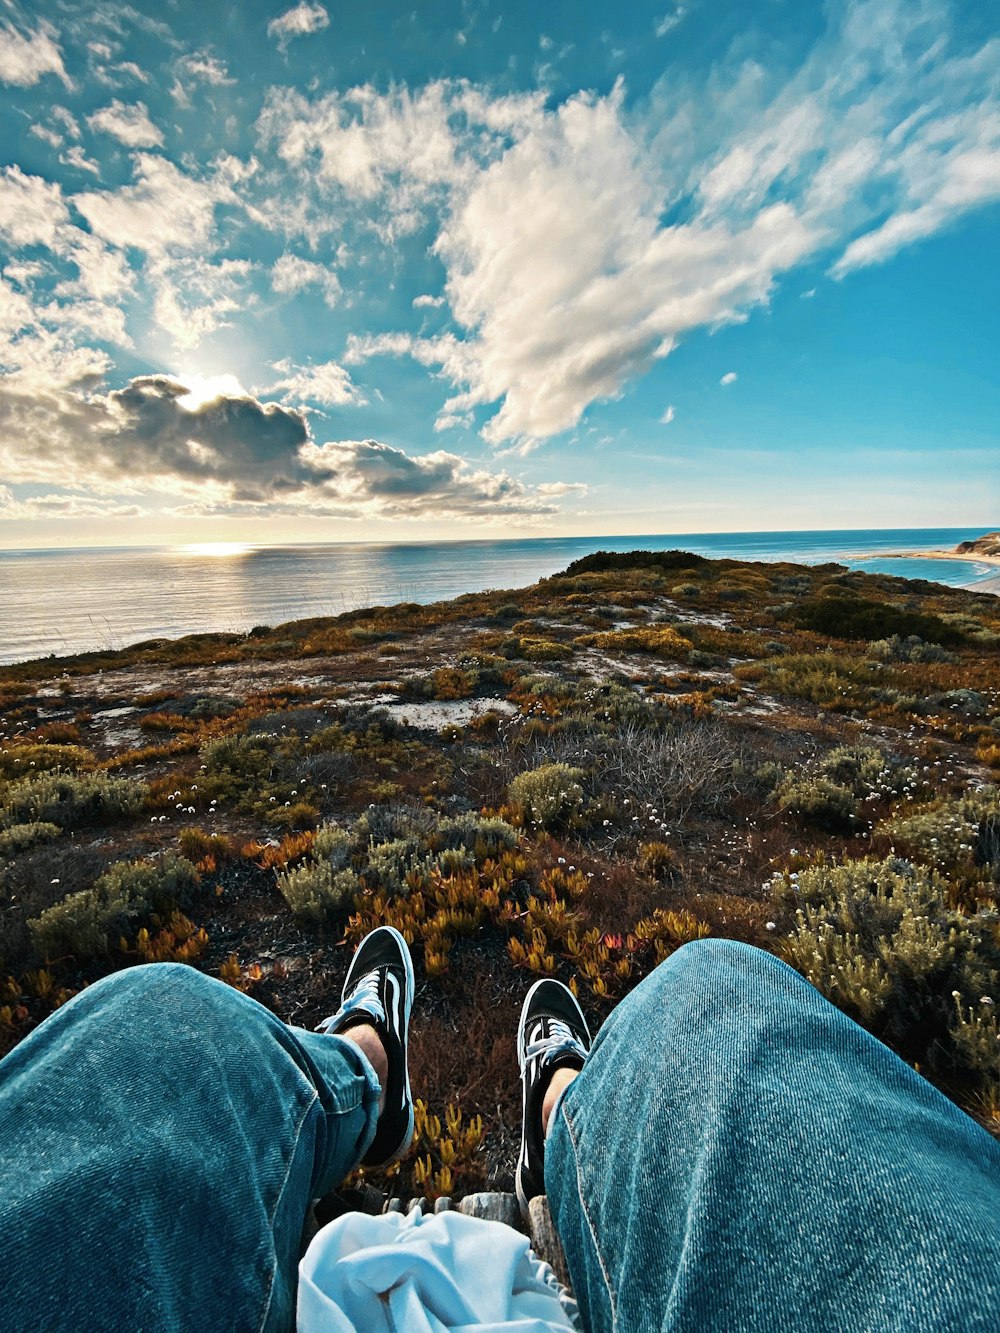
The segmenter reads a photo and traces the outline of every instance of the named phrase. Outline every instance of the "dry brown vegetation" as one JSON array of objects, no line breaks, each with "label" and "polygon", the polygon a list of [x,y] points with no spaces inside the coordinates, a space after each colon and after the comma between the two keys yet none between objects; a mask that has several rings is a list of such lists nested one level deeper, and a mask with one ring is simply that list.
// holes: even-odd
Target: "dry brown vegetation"
[{"label": "dry brown vegetation", "polygon": [[[513,1035],[523,991],[536,974],[553,973],[574,986],[595,1027],[618,998],[683,941],[713,932],[776,950],[994,1129],[1000,1116],[1000,1059],[992,1001],[997,991],[1000,728],[1000,600],[831,566],[752,565],[675,553],[585,559],[535,587],[466,596],[449,603],[372,608],[335,617],[0,668],[0,1051],[11,1048],[56,1006],[101,975],[142,961],[182,960],[250,992],[286,1020],[308,1027],[336,1007],[352,941],[377,922],[396,923],[412,942],[419,982],[413,1037],[414,1084],[424,1101],[418,1147],[387,1184],[400,1192],[447,1193],[510,1183],[519,1117]],[[963,948],[910,957],[915,920]]]}]

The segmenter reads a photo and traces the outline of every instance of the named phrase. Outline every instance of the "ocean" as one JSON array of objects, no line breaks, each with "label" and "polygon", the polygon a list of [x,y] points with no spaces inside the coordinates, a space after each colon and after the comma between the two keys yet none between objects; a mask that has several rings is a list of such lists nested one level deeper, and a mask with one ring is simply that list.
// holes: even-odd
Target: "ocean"
[{"label": "ocean", "polygon": [[685,549],[709,557],[816,563],[834,560],[864,570],[966,586],[997,576],[997,568],[974,562],[879,559],[880,552],[953,548],[958,542],[982,535],[982,528],[574,537],[395,545],[354,543],[290,546],[159,547],[0,551],[0,663],[126,646],[137,641],[208,631],[245,632],[257,624],[273,625],[305,617],[334,615],[357,607],[407,601],[427,603],[486,589],[521,587],[563,569],[569,562],[596,550]]}]

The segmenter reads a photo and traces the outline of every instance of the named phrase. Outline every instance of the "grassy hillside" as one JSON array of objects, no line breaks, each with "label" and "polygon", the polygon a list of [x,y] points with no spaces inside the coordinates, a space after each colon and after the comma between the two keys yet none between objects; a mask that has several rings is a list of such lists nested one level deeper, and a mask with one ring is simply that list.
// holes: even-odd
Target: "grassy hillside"
[{"label": "grassy hillside", "polygon": [[378,922],[396,924],[412,943],[419,984],[413,1034],[414,1087],[422,1095],[416,1151],[386,1184],[397,1193],[462,1194],[486,1184],[509,1188],[520,1122],[513,1035],[523,991],[537,975],[556,974],[574,987],[595,1028],[617,1000],[682,942],[713,933],[774,950],[995,1132],[1000,1132],[1000,1046],[994,1001],[999,999],[1000,794],[1000,599],[825,565],[820,567],[712,561],[680,552],[590,556],[531,588],[472,595],[432,606],[402,605],[230,634],[151,642],[122,651],[0,667],[0,1052],[10,1049],[56,1006],[100,976],[145,960],[181,959],[251,993],[287,1021],[309,1027],[336,1007],[352,944]]}]

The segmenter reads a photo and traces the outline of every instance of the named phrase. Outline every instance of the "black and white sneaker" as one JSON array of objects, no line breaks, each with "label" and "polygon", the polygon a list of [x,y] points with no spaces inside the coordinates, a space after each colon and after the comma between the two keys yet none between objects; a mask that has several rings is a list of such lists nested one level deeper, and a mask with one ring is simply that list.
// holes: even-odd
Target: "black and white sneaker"
[{"label": "black and white sneaker", "polygon": [[560,982],[546,977],[533,984],[524,1001],[518,1028],[517,1047],[522,1083],[522,1141],[515,1177],[516,1192],[522,1213],[527,1216],[529,1200],[544,1193],[544,1136],[542,1130],[542,1103],[553,1073],[560,1068],[581,1069],[592,1041],[583,1014],[572,992]]},{"label": "black and white sneaker", "polygon": [[339,1035],[357,1023],[370,1023],[377,1031],[385,1047],[388,1060],[388,1073],[384,1107],[380,1115],[375,1137],[361,1164],[371,1166],[387,1166],[402,1156],[410,1146],[414,1129],[414,1113],[407,1063],[407,1037],[414,992],[414,973],[409,949],[402,935],[393,927],[379,927],[366,936],[356,950],[345,980],[340,1008],[318,1026],[318,1031]]}]

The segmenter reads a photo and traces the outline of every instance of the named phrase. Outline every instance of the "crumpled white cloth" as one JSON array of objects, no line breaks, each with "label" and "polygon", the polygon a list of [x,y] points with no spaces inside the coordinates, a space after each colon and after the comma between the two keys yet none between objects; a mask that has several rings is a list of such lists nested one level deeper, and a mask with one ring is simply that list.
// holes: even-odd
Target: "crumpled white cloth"
[{"label": "crumpled white cloth", "polygon": [[576,1305],[557,1282],[550,1267],[533,1255],[527,1237],[504,1225],[449,1211],[437,1215],[391,1214],[376,1216],[350,1212],[319,1230],[299,1265],[297,1331],[303,1333],[461,1333],[474,1329],[481,1333],[559,1333],[575,1328]]}]

